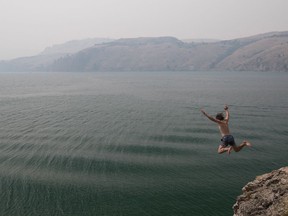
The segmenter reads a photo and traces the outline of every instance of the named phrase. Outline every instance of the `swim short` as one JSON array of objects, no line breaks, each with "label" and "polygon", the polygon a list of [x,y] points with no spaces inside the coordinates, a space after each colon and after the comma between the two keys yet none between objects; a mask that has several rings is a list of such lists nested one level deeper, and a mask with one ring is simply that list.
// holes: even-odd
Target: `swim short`
[{"label": "swim short", "polygon": [[232,135],[226,135],[224,136],[223,136],[221,140],[222,142],[222,144],[220,144],[224,147],[227,147],[228,145],[232,146],[236,145],[234,138]]}]

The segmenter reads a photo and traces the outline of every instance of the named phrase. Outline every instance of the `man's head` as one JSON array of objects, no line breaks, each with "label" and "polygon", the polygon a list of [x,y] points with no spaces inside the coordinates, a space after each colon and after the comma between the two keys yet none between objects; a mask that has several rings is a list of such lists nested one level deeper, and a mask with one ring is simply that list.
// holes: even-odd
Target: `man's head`
[{"label": "man's head", "polygon": [[216,119],[221,121],[224,120],[224,116],[223,113],[217,113],[216,115]]}]

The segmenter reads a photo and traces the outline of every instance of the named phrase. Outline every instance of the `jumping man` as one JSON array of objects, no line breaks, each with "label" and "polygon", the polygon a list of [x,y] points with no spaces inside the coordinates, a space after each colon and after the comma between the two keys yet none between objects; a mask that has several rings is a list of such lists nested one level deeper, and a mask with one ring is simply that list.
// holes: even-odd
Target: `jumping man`
[{"label": "jumping man", "polygon": [[219,145],[218,149],[218,153],[221,154],[227,151],[229,155],[232,150],[232,148],[235,152],[239,152],[244,146],[251,146],[251,142],[250,144],[249,142],[244,140],[239,146],[237,146],[234,140],[234,138],[230,133],[228,125],[229,119],[229,112],[228,107],[226,104],[224,107],[225,112],[225,116],[224,118],[223,113],[218,113],[215,118],[207,114],[204,110],[205,109],[201,109],[201,111],[207,118],[216,123],[217,123],[222,137],[221,142],[222,140],[222,144]]}]

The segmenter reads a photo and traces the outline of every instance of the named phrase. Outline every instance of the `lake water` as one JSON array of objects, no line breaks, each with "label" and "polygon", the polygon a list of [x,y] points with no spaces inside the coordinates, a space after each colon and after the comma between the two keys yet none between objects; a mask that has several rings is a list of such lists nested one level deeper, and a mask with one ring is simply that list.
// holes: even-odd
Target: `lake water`
[{"label": "lake water", "polygon": [[[288,135],[287,118],[288,98],[288,73],[224,72],[164,73],[0,73],[0,215],[55,216],[61,215],[70,216],[137,216],[175,216],[225,216],[233,214],[232,207],[243,186],[258,175],[287,165]],[[230,104],[230,129],[238,144],[244,139],[251,140],[253,148],[245,148],[239,153],[217,155],[217,149],[221,138],[216,125],[204,117],[199,110],[202,106],[210,115],[222,111],[225,103]]]}]

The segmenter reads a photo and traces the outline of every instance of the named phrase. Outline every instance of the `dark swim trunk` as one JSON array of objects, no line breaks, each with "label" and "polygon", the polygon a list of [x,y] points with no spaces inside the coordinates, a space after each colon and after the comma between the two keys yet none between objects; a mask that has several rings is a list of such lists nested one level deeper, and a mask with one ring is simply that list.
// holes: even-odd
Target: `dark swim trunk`
[{"label": "dark swim trunk", "polygon": [[232,146],[236,145],[234,138],[232,135],[226,135],[224,136],[223,136],[221,140],[222,142],[222,144],[220,144],[224,147],[227,147],[228,145]]}]

